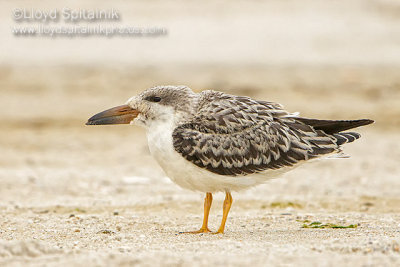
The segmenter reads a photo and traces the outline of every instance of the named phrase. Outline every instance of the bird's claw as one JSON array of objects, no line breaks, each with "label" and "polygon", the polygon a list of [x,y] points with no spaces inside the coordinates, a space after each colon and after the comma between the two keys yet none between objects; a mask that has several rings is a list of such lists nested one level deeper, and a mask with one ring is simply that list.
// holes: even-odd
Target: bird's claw
[{"label": "bird's claw", "polygon": [[211,233],[211,231],[207,228],[200,228],[199,230],[195,231],[179,232],[179,234],[196,234],[207,233]]}]

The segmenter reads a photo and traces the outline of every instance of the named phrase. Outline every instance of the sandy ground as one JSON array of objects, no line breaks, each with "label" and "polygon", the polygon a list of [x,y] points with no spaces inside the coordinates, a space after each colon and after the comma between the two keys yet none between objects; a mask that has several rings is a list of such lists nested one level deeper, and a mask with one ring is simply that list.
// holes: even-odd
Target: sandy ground
[{"label": "sandy ground", "polygon": [[[398,0],[300,1],[203,1],[203,6],[194,1],[94,1],[21,1],[0,1],[0,266],[233,266],[400,266],[400,76],[399,23],[400,5]],[[202,219],[204,194],[184,190],[172,184],[149,154],[144,131],[131,126],[88,127],[83,124],[94,113],[124,103],[128,98],[149,87],[162,84],[185,84],[197,91],[211,89],[282,103],[290,111],[299,111],[305,117],[336,119],[372,118],[376,124],[358,129],[363,138],[346,146],[345,152],[351,155],[350,159],[322,161],[302,166],[282,177],[245,192],[233,193],[234,201],[224,235],[182,235],[178,232],[199,229]],[[115,8],[121,12],[122,18],[118,25],[167,28],[168,35],[158,38],[75,38],[17,37],[10,34],[14,26],[35,26],[29,22],[17,23],[12,18],[12,9],[17,8],[65,8]],[[221,220],[223,194],[215,194],[209,228],[216,230]],[[302,228],[305,221],[359,227],[348,229],[318,229]]]},{"label": "sandy ground", "polygon": [[[400,78],[396,68],[334,67],[320,68],[222,67],[218,66],[192,67],[185,66],[166,70],[130,67],[125,69],[76,66],[27,68],[3,66],[1,70],[1,90],[0,174],[0,265],[48,265],[101,266],[138,264],[145,266],[164,265],[203,266],[212,264],[239,266],[245,264],[255,266],[268,265],[287,266],[305,264],[312,266],[394,266],[400,264],[400,182],[399,171],[400,149],[398,132],[400,109],[398,103]],[[363,138],[345,148],[351,159],[323,161],[302,166],[283,177],[248,191],[233,194],[234,200],[225,235],[180,235],[180,231],[194,230],[200,226],[202,218],[203,194],[182,190],[168,180],[149,154],[144,131],[131,126],[99,127],[84,127],[85,120],[95,112],[123,103],[128,97],[151,85],[150,81],[156,84],[171,83],[175,84],[188,83],[196,90],[211,88],[283,103],[291,111],[299,111],[309,117],[332,118],[354,118],[365,117],[377,120],[376,124],[359,130]],[[342,225],[358,224],[356,229],[302,229],[305,220]],[[223,194],[217,194],[211,211],[210,228],[216,230],[221,220]]]}]

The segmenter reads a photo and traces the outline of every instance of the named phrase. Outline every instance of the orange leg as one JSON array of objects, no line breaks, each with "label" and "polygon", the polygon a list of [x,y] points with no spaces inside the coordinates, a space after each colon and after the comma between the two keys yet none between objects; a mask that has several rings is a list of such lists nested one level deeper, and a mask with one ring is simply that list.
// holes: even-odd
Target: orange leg
[{"label": "orange leg", "polygon": [[213,198],[211,193],[206,193],[206,195],[204,203],[204,215],[202,227],[198,230],[196,231],[186,232],[182,232],[180,233],[185,233],[194,234],[211,232],[208,228],[208,221],[209,213],[211,206]]},{"label": "orange leg", "polygon": [[230,192],[226,192],[226,197],[223,204],[223,216],[220,227],[219,227],[218,231],[213,234],[223,234],[226,222],[233,200],[231,195]]}]

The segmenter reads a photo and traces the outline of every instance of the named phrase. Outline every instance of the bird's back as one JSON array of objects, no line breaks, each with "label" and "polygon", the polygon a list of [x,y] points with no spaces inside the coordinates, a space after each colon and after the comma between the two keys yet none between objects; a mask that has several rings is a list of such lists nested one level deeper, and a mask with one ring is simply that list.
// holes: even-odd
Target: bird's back
[{"label": "bird's back", "polygon": [[196,115],[190,120],[178,126],[173,132],[173,145],[176,151],[181,154],[184,158],[199,167],[220,175],[234,176],[254,174],[287,167],[291,167],[301,162],[329,154],[341,152],[341,147],[344,143],[351,142],[361,136],[355,132],[341,132],[350,129],[374,122],[369,120],[337,121],[309,119],[299,117],[284,110],[281,105],[271,102],[253,100],[248,97],[235,96],[213,91],[205,91],[200,94]]}]

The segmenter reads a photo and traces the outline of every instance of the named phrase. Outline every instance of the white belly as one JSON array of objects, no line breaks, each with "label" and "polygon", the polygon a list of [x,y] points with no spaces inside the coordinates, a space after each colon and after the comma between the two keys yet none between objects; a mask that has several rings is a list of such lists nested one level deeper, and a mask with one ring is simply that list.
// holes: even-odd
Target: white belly
[{"label": "white belly", "polygon": [[274,178],[283,173],[291,169],[291,168],[275,171],[268,171],[261,174],[242,176],[226,176],[216,174],[195,165],[183,158],[173,147],[172,133],[175,126],[172,125],[166,122],[165,124],[152,125],[147,131],[148,144],[150,152],[162,168],[168,177],[175,183],[184,188],[196,191],[207,192],[230,191],[237,191],[249,188],[258,184],[263,183],[272,178]]}]

